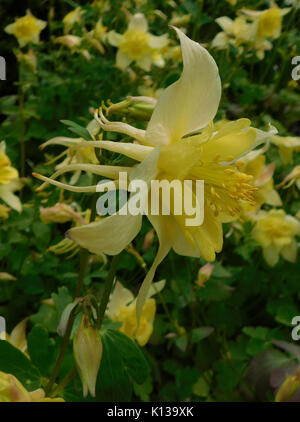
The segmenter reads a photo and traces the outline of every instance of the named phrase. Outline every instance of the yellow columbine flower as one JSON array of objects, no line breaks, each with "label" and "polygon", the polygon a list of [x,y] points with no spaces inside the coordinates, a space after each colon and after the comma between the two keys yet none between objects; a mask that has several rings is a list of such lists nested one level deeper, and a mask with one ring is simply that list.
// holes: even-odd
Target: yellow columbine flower
[{"label": "yellow columbine flower", "polygon": [[271,143],[275,144],[279,149],[279,152],[282,160],[284,164],[288,164],[293,163],[293,152],[299,152],[300,150],[300,137],[294,137],[288,136],[284,137],[276,135],[275,135],[270,138]]},{"label": "yellow columbine flower", "polygon": [[63,398],[51,398],[45,397],[45,392],[41,389],[36,390],[32,392],[28,392],[24,386],[21,383],[14,375],[3,372],[0,372],[0,402],[64,402]]},{"label": "yellow columbine flower", "polygon": [[262,151],[258,150],[259,151],[253,151],[246,155],[241,161],[241,170],[246,173],[253,176],[253,183],[258,189],[254,194],[256,205],[255,203],[254,209],[258,208],[265,203],[274,206],[281,206],[282,202],[278,193],[274,188],[273,176],[275,169],[275,163],[271,163],[268,165],[265,164],[266,158]]},{"label": "yellow columbine flower", "polygon": [[229,44],[233,45],[241,51],[242,49],[241,45],[252,40],[254,35],[254,29],[251,24],[247,23],[246,19],[242,17],[238,17],[233,20],[228,17],[224,16],[216,19],[216,21],[220,26],[224,30],[216,35],[212,42],[212,47],[219,49],[224,49],[228,48]]},{"label": "yellow columbine flower", "polygon": [[[208,261],[214,261],[216,252],[221,252],[223,240],[222,224],[227,218],[241,214],[245,202],[253,203],[256,189],[251,182],[252,177],[241,172],[234,162],[262,142],[269,134],[250,127],[250,122],[247,118],[216,126],[211,122],[217,111],[221,95],[221,84],[217,66],[210,54],[199,44],[191,40],[176,28],[181,43],[183,62],[183,71],[180,78],[163,92],[158,100],[146,130],[137,129],[123,122],[109,122],[100,110],[100,116],[95,112],[95,118],[103,130],[117,132],[130,136],[143,145],[108,141],[83,141],[81,147],[91,146],[123,154],[141,163],[127,171],[130,180],[141,179],[149,184],[151,180],[196,180],[204,180],[204,221],[202,225],[190,227],[185,225],[186,214],[179,216],[170,210],[170,215],[147,215],[158,235],[160,244],[156,257],[143,283],[137,298],[137,311],[139,318],[157,267],[172,248],[180,255],[196,257],[202,256]],[[120,212],[85,226],[73,228],[67,233],[69,237],[95,254],[105,253],[109,255],[116,255],[126,248],[139,232],[142,224],[142,215],[124,214]],[[105,185],[110,189],[116,189],[119,171],[124,171],[122,167],[85,164],[80,166],[81,170],[89,171],[115,180]],[[72,191],[85,192],[96,192],[97,186],[75,187],[53,180],[57,175],[57,171],[51,179],[41,175],[35,175],[41,180]],[[77,170],[78,166],[66,166],[60,173]],[[77,142],[73,145],[80,146]]]},{"label": "yellow columbine flower", "polygon": [[76,23],[80,23],[83,12],[84,11],[80,8],[82,7],[77,7],[66,15],[65,16],[62,21],[64,25],[64,29],[65,33],[69,33],[69,32],[73,27],[75,24]]},{"label": "yellow columbine flower", "polygon": [[259,212],[256,217],[257,222],[252,232],[253,238],[260,244],[263,249],[263,255],[269,266],[275,266],[279,259],[280,255],[289,262],[296,262],[297,252],[297,244],[294,236],[300,235],[300,222],[295,218],[286,214],[284,210],[280,209],[281,210],[272,210],[268,212],[264,211]]},{"label": "yellow columbine flower", "polygon": [[243,9],[240,11],[250,19],[255,22],[256,26],[256,37],[259,39],[263,39],[267,38],[270,39],[275,39],[279,37],[281,33],[282,24],[282,20],[283,16],[287,14],[292,9],[288,8],[281,9],[274,3],[271,8],[261,11],[250,10],[246,9]]},{"label": "yellow columbine flower", "polygon": [[[117,282],[109,302],[107,310],[107,315],[111,320],[122,323],[120,330],[129,337],[133,339],[137,328],[136,301],[131,291],[123,287],[121,283]],[[141,346],[144,346],[149,340],[153,331],[153,326],[156,310],[156,301],[152,296],[162,290],[165,284],[165,280],[153,284],[148,294],[141,314],[139,327],[136,335],[136,339]]]},{"label": "yellow columbine flower", "polygon": [[0,145],[0,198],[9,206],[19,212],[21,211],[21,204],[19,198],[13,194],[14,191],[20,189],[20,184],[18,176],[18,171],[11,166],[11,162],[5,152],[6,148],[5,142],[1,142]]},{"label": "yellow columbine flower", "polygon": [[108,33],[108,42],[119,49],[116,56],[116,66],[124,70],[133,62],[136,62],[136,65],[149,72],[152,63],[159,65],[163,65],[162,57],[158,52],[168,44],[168,39],[166,35],[158,36],[154,36],[148,32],[148,24],[144,14],[138,13],[131,17],[128,28],[123,35],[119,34],[113,30]]},{"label": "yellow columbine flower", "polygon": [[99,19],[93,31],[93,34],[99,41],[104,42],[106,41],[107,33],[107,27],[103,25],[102,20],[103,19]]},{"label": "yellow columbine flower", "polygon": [[34,17],[28,9],[25,16],[18,19],[13,23],[6,26],[5,31],[9,34],[14,35],[17,39],[21,47],[22,47],[29,43],[38,43],[39,41],[40,32],[46,27],[47,23]]}]

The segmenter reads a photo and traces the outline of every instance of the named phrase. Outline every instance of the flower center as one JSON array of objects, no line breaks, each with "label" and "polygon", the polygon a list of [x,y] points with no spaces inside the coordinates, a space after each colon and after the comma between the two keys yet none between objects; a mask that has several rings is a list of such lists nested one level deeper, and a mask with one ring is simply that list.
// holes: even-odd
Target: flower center
[{"label": "flower center", "polygon": [[23,20],[20,19],[16,26],[15,31],[15,35],[19,38],[30,38],[36,33],[38,33],[39,29],[34,19],[30,16],[22,19]]},{"label": "flower center", "polygon": [[148,44],[149,34],[143,32],[135,29],[131,29],[126,31],[122,39],[119,47],[122,52],[127,55],[134,60],[137,60],[149,53],[150,53],[151,49]]},{"label": "flower center", "polygon": [[204,163],[195,165],[191,171],[193,177],[204,181],[204,194],[206,199],[214,211],[215,216],[217,216],[221,213],[233,216],[237,215],[242,212],[244,203],[254,206],[255,202],[254,195],[258,188],[251,184],[253,177],[239,171],[238,165],[232,165],[224,166],[217,162]]},{"label": "flower center", "polygon": [[268,218],[264,223],[264,230],[268,237],[272,239],[276,239],[285,237],[289,236],[290,230],[290,225],[286,222],[282,221],[282,219],[274,217],[272,218]]}]

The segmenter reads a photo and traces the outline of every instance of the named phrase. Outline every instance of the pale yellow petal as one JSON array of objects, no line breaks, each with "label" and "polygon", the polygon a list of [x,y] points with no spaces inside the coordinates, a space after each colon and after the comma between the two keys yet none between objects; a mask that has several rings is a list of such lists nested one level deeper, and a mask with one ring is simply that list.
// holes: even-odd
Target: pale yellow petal
[{"label": "pale yellow petal", "polygon": [[107,314],[109,318],[113,319],[117,318],[120,312],[121,308],[127,305],[134,300],[134,296],[130,290],[125,288],[120,282],[117,282],[113,291],[110,298],[107,310]]},{"label": "pale yellow petal", "polygon": [[15,27],[15,23],[14,23],[7,25],[5,28],[5,32],[9,34],[13,34]]},{"label": "pale yellow petal", "polygon": [[221,84],[217,66],[214,60],[207,50],[202,47],[197,43],[191,40],[179,30],[176,30],[180,39],[184,66],[183,71],[180,78],[163,92],[159,99],[147,128],[146,137],[149,143],[154,145],[161,144],[167,144],[178,141],[181,137],[206,126],[214,117],[217,111],[221,94]]},{"label": "pale yellow petal", "polygon": [[108,32],[107,37],[109,43],[113,46],[118,47],[121,41],[122,37],[122,35],[118,33],[113,30],[112,30]]},{"label": "pale yellow petal", "polygon": [[233,20],[228,17],[224,16],[222,17],[220,17],[215,20],[222,29],[227,33],[232,33],[233,31],[233,27],[234,23]]},{"label": "pale yellow petal", "polygon": [[264,258],[268,265],[272,267],[276,265],[279,259],[279,254],[278,249],[273,245],[271,245],[263,249],[263,254]]},{"label": "pale yellow petal", "polygon": [[21,212],[22,208],[21,202],[17,196],[13,193],[13,189],[10,189],[12,183],[9,185],[4,185],[0,186],[0,198],[9,206],[19,212]]},{"label": "pale yellow petal", "polygon": [[71,229],[67,232],[67,236],[82,247],[87,249],[91,252],[99,255],[103,253],[110,255],[114,255],[118,254],[127,247],[130,242],[134,239],[140,230],[142,222],[142,215],[121,215],[118,213],[104,218],[98,222],[94,222],[85,226],[77,227]]},{"label": "pale yellow petal", "polygon": [[153,49],[159,49],[163,48],[167,45],[169,41],[167,35],[157,36],[150,35],[149,40],[149,46]]},{"label": "pale yellow petal", "polygon": [[129,66],[132,61],[132,60],[129,56],[122,52],[123,51],[118,50],[117,54],[116,55],[116,66],[121,69],[124,70]]},{"label": "pale yellow petal", "polygon": [[152,61],[151,55],[144,55],[144,56],[137,60],[136,62],[137,66],[146,71],[146,72],[150,71],[151,67]]},{"label": "pale yellow petal", "polygon": [[139,324],[143,308],[146,300],[149,294],[149,292],[156,270],[158,266],[163,260],[171,249],[171,245],[168,227],[164,223],[160,216],[147,216],[154,227],[159,239],[159,248],[156,256],[142,284],[138,293],[136,307],[138,326]]},{"label": "pale yellow petal", "polygon": [[131,17],[129,24],[128,29],[138,30],[143,32],[147,32],[148,28],[148,24],[146,19],[144,15],[141,13],[137,13]]},{"label": "pale yellow petal", "polygon": [[281,253],[284,259],[285,259],[290,262],[295,263],[297,259],[297,243],[295,239],[293,239],[291,243],[283,248],[282,247]]}]

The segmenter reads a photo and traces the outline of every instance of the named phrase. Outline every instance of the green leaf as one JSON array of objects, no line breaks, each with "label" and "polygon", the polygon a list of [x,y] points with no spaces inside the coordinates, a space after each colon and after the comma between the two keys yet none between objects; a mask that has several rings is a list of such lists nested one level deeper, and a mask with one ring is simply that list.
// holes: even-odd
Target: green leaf
[{"label": "green leaf", "polygon": [[76,123],[69,120],[60,120],[61,122],[62,123],[68,126],[68,129],[82,138],[89,141],[90,140],[92,139],[90,134],[87,129],[81,126]]},{"label": "green leaf", "polygon": [[102,334],[103,355],[97,381],[96,390],[96,394],[97,400],[103,402],[107,401],[116,402],[123,402],[130,401],[132,392],[131,384],[123,362],[121,352],[111,337],[106,333]]},{"label": "green leaf", "polygon": [[199,378],[199,373],[196,368],[189,367],[183,368],[185,369],[179,370],[176,374],[176,384],[179,397],[180,401],[182,401],[187,398],[192,394],[193,387]]},{"label": "green leaf", "polygon": [[58,293],[54,293],[51,295],[57,309],[59,313],[62,313],[67,305],[73,301],[72,297],[70,294],[68,289],[64,286],[58,289]]},{"label": "green leaf", "polygon": [[116,330],[108,329],[101,336],[103,347],[103,355],[100,370],[98,375],[97,390],[97,397],[102,401],[126,401],[130,400],[132,392],[132,386],[130,380],[131,376],[138,384],[142,384],[147,378],[149,374],[149,366],[143,354],[135,342],[124,334]]},{"label": "green leaf", "polygon": [[41,386],[41,376],[39,371],[37,367],[19,350],[6,341],[2,340],[0,342],[0,371],[14,375],[24,386],[28,391],[33,391]]},{"label": "green leaf", "polygon": [[149,402],[150,400],[150,394],[151,394],[153,390],[153,385],[152,380],[149,376],[144,383],[140,384],[135,383],[133,384],[134,388],[134,393],[144,402]]},{"label": "green leaf", "polygon": [[202,377],[201,376],[193,386],[192,389],[193,394],[194,394],[201,397],[207,397],[209,394],[210,389],[209,385],[206,380]]},{"label": "green leaf", "polygon": [[48,376],[50,368],[54,362],[54,354],[55,344],[53,339],[49,338],[47,331],[43,327],[36,325],[32,330],[28,336],[28,352],[30,356],[32,363],[36,365],[43,375]]},{"label": "green leaf", "polygon": [[192,336],[191,340],[193,344],[196,343],[197,343],[209,336],[214,330],[214,328],[212,327],[200,327],[192,330]]}]

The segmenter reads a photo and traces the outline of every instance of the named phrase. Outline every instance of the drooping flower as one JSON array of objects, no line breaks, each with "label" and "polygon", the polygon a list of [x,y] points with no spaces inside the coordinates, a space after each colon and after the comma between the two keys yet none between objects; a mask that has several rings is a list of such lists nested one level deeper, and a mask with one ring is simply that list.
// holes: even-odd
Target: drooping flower
[{"label": "drooping flower", "polygon": [[293,163],[293,153],[295,152],[299,152],[300,150],[300,137],[297,137],[287,136],[286,137],[275,135],[270,138],[271,143],[277,146],[279,149],[280,156],[284,164],[289,164]]},{"label": "drooping flower", "polygon": [[287,188],[294,184],[296,185],[299,190],[300,190],[300,165],[296,166],[295,166],[293,170],[289,173],[279,185],[280,186],[285,186],[285,188]]},{"label": "drooping flower", "polygon": [[[242,158],[241,163],[241,170],[246,173],[253,176],[253,184],[258,188],[254,195],[255,200],[255,204],[252,210],[259,208],[261,205],[266,204],[274,206],[281,206],[282,202],[280,197],[278,193],[274,187],[273,176],[275,169],[275,163],[265,164],[266,160],[266,156],[262,154],[264,153],[262,148],[261,150],[253,151],[248,154]],[[251,207],[248,206],[248,210],[251,211]]]},{"label": "drooping flower", "polygon": [[137,331],[136,299],[130,290],[123,287],[121,283],[117,282],[109,302],[106,314],[111,320],[122,323],[120,330],[122,332],[132,339],[135,337],[140,346],[144,346],[149,340],[153,331],[153,326],[156,310],[156,301],[152,296],[162,290],[165,284],[164,280],[153,284],[147,296],[140,318],[139,326]]},{"label": "drooping flower", "polygon": [[293,375],[287,375],[284,381],[281,385],[276,394],[275,398],[275,402],[285,402],[289,400],[299,388],[300,386],[300,372],[299,370]]},{"label": "drooping flower", "polygon": [[259,212],[256,217],[256,224],[252,232],[253,237],[261,246],[263,250],[263,255],[265,260],[269,266],[274,266],[277,264],[280,255],[286,260],[293,263],[296,261],[297,253],[297,244],[294,236],[300,235],[300,222],[295,218],[286,214],[284,210],[275,210],[273,209],[268,212],[264,211]]},{"label": "drooping flower", "polygon": [[43,208],[45,207],[40,207],[40,217],[42,222],[46,224],[49,223],[65,223],[72,220],[77,221],[82,224],[85,224],[86,222],[82,216],[78,213],[69,205],[62,203],[58,203],[51,207]]},{"label": "drooping flower", "polygon": [[168,44],[168,39],[166,35],[158,36],[154,36],[148,32],[148,24],[144,14],[138,13],[131,17],[128,27],[124,34],[120,34],[114,31],[110,31],[108,34],[108,42],[119,49],[116,56],[116,66],[124,70],[133,62],[135,62],[137,66],[149,72],[152,63],[159,65],[164,65],[160,51],[163,48]]},{"label": "drooping flower", "polygon": [[83,316],[80,327],[79,328],[74,336],[73,345],[74,356],[83,387],[83,394],[86,398],[88,391],[95,398],[95,393],[97,377],[102,357],[102,342],[98,330],[90,325],[85,316]]},{"label": "drooping flower", "polygon": [[0,143],[0,198],[9,206],[19,212],[21,211],[21,203],[19,199],[13,192],[21,188],[21,185],[19,179],[18,171],[11,166],[11,162],[6,153],[6,146],[4,141]]},{"label": "drooping flower", "polygon": [[77,7],[66,15],[64,17],[62,21],[64,25],[64,29],[65,33],[69,33],[73,27],[76,23],[80,23],[83,13],[83,9],[82,11],[81,7]]},{"label": "drooping flower", "polygon": [[210,264],[211,263],[206,263],[205,265],[200,268],[198,272],[198,276],[196,282],[195,282],[198,287],[203,287],[205,284],[210,278],[212,274],[214,269],[214,265]]},{"label": "drooping flower", "polygon": [[65,36],[60,36],[55,39],[54,42],[60,44],[61,44],[67,47],[71,50],[72,53],[78,50],[78,47],[81,45],[82,39],[81,37],[74,35],[63,35]]},{"label": "drooping flower", "polygon": [[26,15],[18,19],[13,23],[6,26],[5,31],[9,34],[14,35],[17,39],[21,47],[24,47],[26,44],[31,43],[37,44],[39,41],[40,32],[46,27],[47,23],[34,17],[28,9]]},{"label": "drooping flower", "polygon": [[29,393],[22,384],[14,375],[4,372],[0,372],[0,402],[64,402],[64,399],[58,397],[54,398],[45,397],[45,392],[41,389],[36,390]]},{"label": "drooping flower", "polygon": [[[196,257],[202,256],[208,261],[214,261],[216,252],[221,252],[223,240],[222,224],[227,218],[241,214],[245,202],[254,203],[254,193],[256,189],[251,182],[252,176],[241,172],[235,162],[241,157],[262,142],[269,134],[251,127],[249,119],[241,119],[221,125],[215,125],[211,122],[217,111],[221,94],[221,85],[217,65],[208,52],[199,44],[191,40],[180,31],[176,29],[180,39],[184,65],[181,77],[163,92],[156,105],[146,131],[135,128],[125,123],[108,121],[100,109],[100,116],[96,113],[95,118],[104,131],[118,132],[130,136],[143,145],[106,141],[87,141],[81,142],[82,147],[91,146],[123,154],[141,163],[127,172],[130,180],[143,180],[149,185],[152,180],[179,180],[183,184],[184,180],[204,180],[204,223],[193,227],[185,225],[186,215],[177,216],[170,208],[170,215],[156,215],[148,214],[147,216],[158,234],[160,245],[155,259],[143,283],[137,298],[137,313],[139,318],[157,267],[172,248],[179,254]],[[121,210],[115,214],[85,226],[71,229],[68,233],[69,237],[94,253],[118,254],[133,240],[140,230],[142,222],[142,215],[123,214]],[[109,177],[114,180],[108,184],[112,190],[117,188],[116,180],[121,167],[95,166],[87,164],[80,166],[82,170]],[[96,186],[73,187],[41,175],[35,175],[40,179],[62,188],[80,192],[96,192]],[[78,167],[68,166],[62,171],[74,171]],[[201,205],[196,200],[197,210]],[[193,188],[189,193],[194,197]],[[76,147],[81,146],[76,140]]]}]

